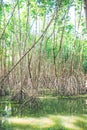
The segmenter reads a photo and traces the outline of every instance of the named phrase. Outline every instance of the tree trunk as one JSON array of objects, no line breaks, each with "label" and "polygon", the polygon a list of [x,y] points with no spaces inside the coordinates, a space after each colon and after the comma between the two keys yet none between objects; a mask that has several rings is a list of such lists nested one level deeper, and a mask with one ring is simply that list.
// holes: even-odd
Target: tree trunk
[{"label": "tree trunk", "polygon": [[86,30],[87,28],[87,0],[84,0],[84,8],[85,12],[86,24]]}]

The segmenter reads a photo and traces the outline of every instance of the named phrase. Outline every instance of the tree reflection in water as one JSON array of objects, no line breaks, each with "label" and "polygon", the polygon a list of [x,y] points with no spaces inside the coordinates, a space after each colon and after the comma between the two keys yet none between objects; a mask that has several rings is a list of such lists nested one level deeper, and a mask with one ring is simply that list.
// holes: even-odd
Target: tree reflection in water
[{"label": "tree reflection in water", "polygon": [[[87,99],[85,98],[53,98],[55,97],[51,98],[50,97],[46,98],[41,98],[29,100],[26,102],[21,104],[11,101],[12,102],[8,101],[1,101],[0,104],[0,117],[3,117],[0,120],[0,124],[1,130],[5,130],[3,123],[7,121],[5,120],[11,117],[17,117],[21,118],[22,116],[22,118],[29,117],[39,118],[40,117],[46,117],[48,115],[53,115],[57,116],[55,115],[68,116],[78,116],[82,115],[80,116],[87,114]],[[7,129],[7,126],[6,127]]]}]

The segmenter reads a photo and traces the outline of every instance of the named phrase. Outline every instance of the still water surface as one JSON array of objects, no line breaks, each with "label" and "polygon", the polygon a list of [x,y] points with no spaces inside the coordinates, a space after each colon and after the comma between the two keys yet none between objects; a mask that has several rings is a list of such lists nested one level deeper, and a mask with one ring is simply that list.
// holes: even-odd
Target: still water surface
[{"label": "still water surface", "polygon": [[[85,98],[47,98],[40,98],[38,99],[32,99],[31,101],[27,102],[21,104],[16,102],[10,101],[6,101],[6,99],[3,100],[2,98],[0,101],[0,130],[87,130],[87,99]],[[82,125],[82,126],[79,125],[83,124]]]}]

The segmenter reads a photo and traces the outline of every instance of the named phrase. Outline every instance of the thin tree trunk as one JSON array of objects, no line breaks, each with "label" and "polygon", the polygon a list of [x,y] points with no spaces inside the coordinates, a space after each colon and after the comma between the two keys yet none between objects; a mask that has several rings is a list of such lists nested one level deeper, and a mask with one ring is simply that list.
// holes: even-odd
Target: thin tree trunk
[{"label": "thin tree trunk", "polygon": [[[19,46],[18,44],[19,48],[19,56],[21,59],[22,55],[22,37],[21,26],[21,22],[20,9],[19,4],[20,6],[19,0],[18,1],[18,11],[19,25]],[[20,89],[21,96],[21,100],[23,96],[22,96],[23,82],[23,62],[21,60],[20,65],[20,76],[21,88],[20,87],[21,91]]]},{"label": "thin tree trunk", "polygon": [[86,30],[87,28],[87,0],[84,0],[84,7],[85,13],[86,25]]}]

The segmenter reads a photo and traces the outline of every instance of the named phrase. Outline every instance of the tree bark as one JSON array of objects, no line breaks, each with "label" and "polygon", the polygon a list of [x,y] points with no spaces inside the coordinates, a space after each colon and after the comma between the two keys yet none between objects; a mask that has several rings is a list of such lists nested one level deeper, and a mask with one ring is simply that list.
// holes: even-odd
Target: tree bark
[{"label": "tree bark", "polygon": [[84,0],[84,8],[85,12],[86,24],[86,30],[87,28],[87,0]]}]

